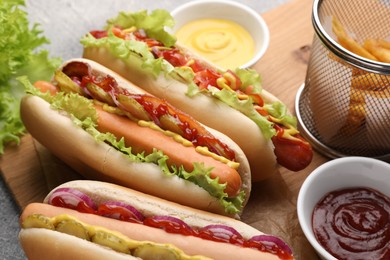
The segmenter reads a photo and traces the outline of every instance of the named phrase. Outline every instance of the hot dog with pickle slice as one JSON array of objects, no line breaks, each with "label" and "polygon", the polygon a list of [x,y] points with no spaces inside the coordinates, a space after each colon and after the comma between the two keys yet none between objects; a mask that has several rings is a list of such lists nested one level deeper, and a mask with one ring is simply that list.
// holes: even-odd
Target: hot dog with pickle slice
[{"label": "hot dog with pickle slice", "polygon": [[201,124],[166,101],[152,96],[101,65],[86,59],[74,59],[66,62],[55,73],[52,84],[45,82],[36,82],[36,88],[25,82],[30,94],[23,98],[21,105],[21,116],[29,133],[61,159],[87,178],[104,180],[117,183],[176,202],[198,208],[232,216],[238,216],[248,199],[251,185],[249,165],[244,154],[236,144],[224,135]]},{"label": "hot dog with pickle slice", "polygon": [[285,106],[271,94],[261,88],[261,78],[253,69],[224,70],[196,55],[175,41],[175,37],[164,30],[175,22],[167,12],[160,10],[155,10],[149,14],[145,11],[130,13],[122,12],[115,18],[108,20],[107,28],[103,30],[92,31],[82,38],[81,42],[84,46],[83,56],[96,61],[112,69],[149,92],[167,100],[180,109],[192,115],[199,121],[224,133],[233,139],[243,150],[248,158],[252,171],[252,180],[256,181],[265,179],[275,172],[277,163],[293,171],[303,170],[312,161],[312,149],[310,144],[302,137],[297,129],[296,118],[289,114]]},{"label": "hot dog with pickle slice", "polygon": [[265,234],[242,222],[231,218],[187,207],[116,185],[103,182],[91,181],[73,181],[61,185],[50,192],[42,203],[34,203],[27,206],[22,213],[20,221],[22,229],[19,236],[23,248],[30,259],[41,259],[41,252],[45,251],[49,259],[81,259],[81,257],[97,257],[105,259],[114,259],[131,255],[145,259],[294,259],[291,250],[285,242],[274,236]]}]

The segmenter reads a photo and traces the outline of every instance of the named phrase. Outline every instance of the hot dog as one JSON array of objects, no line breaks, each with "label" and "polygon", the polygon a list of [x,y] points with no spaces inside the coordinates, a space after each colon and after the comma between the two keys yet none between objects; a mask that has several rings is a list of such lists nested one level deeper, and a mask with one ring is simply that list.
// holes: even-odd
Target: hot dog
[{"label": "hot dog", "polygon": [[116,185],[103,182],[91,181],[72,181],[59,186],[49,193],[43,203],[34,203],[27,206],[21,215],[20,220],[22,229],[19,236],[21,244],[29,259],[42,259],[42,251],[50,259],[80,259],[84,257],[104,259],[119,259],[131,253],[139,258],[141,252],[146,259],[278,259],[293,259],[291,249],[279,238],[265,234],[242,222],[231,218],[187,207],[129,189]]},{"label": "hot dog", "polygon": [[92,31],[80,40],[84,47],[83,56],[96,61],[112,69],[149,92],[167,100],[182,110],[192,115],[199,121],[224,133],[233,139],[244,151],[249,161],[252,171],[252,181],[260,181],[272,175],[277,168],[277,163],[293,171],[303,170],[312,161],[312,149],[310,144],[302,137],[297,129],[296,118],[289,114],[285,105],[267,91],[261,89],[261,78],[255,70],[251,69],[224,70],[196,55],[175,41],[175,37],[167,32],[165,28],[171,26],[174,22],[170,14],[162,10],[155,10],[149,14],[145,11],[130,13],[122,12],[115,18],[109,20],[106,30]]},{"label": "hot dog", "polygon": [[21,101],[21,118],[30,134],[66,163],[89,179],[97,179],[121,184],[160,197],[197,208],[237,217],[248,200],[251,186],[249,163],[241,149],[230,139],[224,135],[199,123],[191,117],[177,109],[164,100],[152,96],[103,66],[87,59],[75,59],[65,62],[55,73],[53,84],[38,82],[37,88],[26,82],[28,95]]}]

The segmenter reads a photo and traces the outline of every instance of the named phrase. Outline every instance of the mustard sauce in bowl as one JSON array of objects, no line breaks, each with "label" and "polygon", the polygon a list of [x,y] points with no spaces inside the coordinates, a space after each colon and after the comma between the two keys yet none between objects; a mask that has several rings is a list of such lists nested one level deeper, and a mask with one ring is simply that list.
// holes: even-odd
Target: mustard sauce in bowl
[{"label": "mustard sauce in bowl", "polygon": [[175,8],[171,13],[175,23],[170,32],[177,36],[178,42],[198,56],[215,64],[222,69],[250,68],[256,64],[264,55],[269,45],[270,39],[269,31],[266,23],[260,14],[247,6],[236,1],[216,0],[197,0],[186,3]]},{"label": "mustard sauce in bowl", "polygon": [[201,19],[192,21],[184,25],[176,31],[177,39],[195,52],[223,68],[235,68],[251,60],[255,52],[255,43],[252,37],[248,31],[238,24],[232,21],[221,19],[213,19]]}]

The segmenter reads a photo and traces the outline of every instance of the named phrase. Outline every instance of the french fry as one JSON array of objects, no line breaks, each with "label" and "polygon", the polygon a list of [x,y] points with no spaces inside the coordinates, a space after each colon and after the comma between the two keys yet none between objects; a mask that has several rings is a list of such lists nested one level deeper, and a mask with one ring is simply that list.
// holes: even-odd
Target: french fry
[{"label": "french fry", "polygon": [[388,89],[390,89],[390,76],[383,75],[379,74],[370,73],[366,74],[352,77],[351,82],[351,86],[353,89],[357,89],[367,91],[382,91]]},{"label": "french fry", "polygon": [[[387,42],[383,40],[379,41],[379,40],[372,39],[369,39],[365,40],[363,47],[373,55],[380,61],[382,62],[386,62],[390,63],[390,42]],[[387,45],[389,45],[389,48],[386,48]]]},{"label": "french fry", "polygon": [[337,18],[333,16],[332,19],[332,29],[337,38],[339,43],[345,48],[350,51],[358,55],[371,60],[377,61],[377,58],[364,48],[352,38],[348,35],[338,19]]},{"label": "french fry", "polygon": [[351,100],[349,106],[348,114],[346,118],[346,120],[343,125],[339,130],[339,134],[340,134],[344,136],[350,136],[357,133],[365,123],[366,117],[366,103],[364,102],[358,102]]},{"label": "french fry", "polygon": [[381,75],[381,74],[368,73],[366,74],[358,75],[352,77],[350,85],[350,93],[349,108],[347,117],[344,125],[340,128],[339,133],[345,136],[349,136],[357,133],[366,122],[366,96],[368,95],[372,96],[376,98],[390,98],[390,76]]},{"label": "french fry", "polygon": [[383,39],[379,39],[378,41],[381,47],[386,48],[384,49],[389,49],[390,51],[390,41],[387,41]]}]

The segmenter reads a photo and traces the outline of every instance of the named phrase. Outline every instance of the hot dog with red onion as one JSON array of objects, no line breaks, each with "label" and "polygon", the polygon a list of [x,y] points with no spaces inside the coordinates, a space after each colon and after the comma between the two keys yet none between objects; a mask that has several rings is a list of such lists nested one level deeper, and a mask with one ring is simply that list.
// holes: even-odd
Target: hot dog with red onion
[{"label": "hot dog with red onion", "polygon": [[107,29],[92,31],[82,38],[81,42],[84,46],[83,56],[96,61],[112,69],[149,92],[167,100],[180,109],[192,115],[199,121],[224,133],[234,140],[244,151],[249,161],[252,171],[252,180],[257,181],[265,179],[275,172],[277,163],[293,171],[303,170],[312,161],[312,149],[310,144],[302,137],[297,129],[296,118],[289,114],[285,106],[276,98],[266,91],[261,89],[261,78],[254,70],[248,69],[224,70],[194,54],[177,42],[174,36],[169,34],[165,29],[174,23],[172,17],[166,12],[162,10],[155,10],[149,14],[145,11],[130,13],[122,12],[115,18],[108,20]]},{"label": "hot dog with red onion", "polygon": [[26,82],[29,94],[21,101],[21,117],[29,133],[57,156],[87,178],[113,182],[189,206],[231,216],[238,216],[248,200],[251,185],[249,165],[243,152],[233,141],[224,135],[199,123],[190,116],[174,107],[166,101],[152,96],[103,66],[87,59],[74,59],[66,62],[55,73],[52,84],[45,82],[37,82],[35,88]]},{"label": "hot dog with red onion", "polygon": [[21,215],[21,225],[22,229],[19,236],[21,244],[29,259],[41,259],[43,251],[48,259],[79,259],[83,257],[107,259],[120,259],[131,254],[136,257],[159,259],[293,259],[291,249],[279,238],[265,234],[242,222],[231,218],[202,211],[187,207],[119,186],[103,182],[91,181],[73,181],[61,185],[50,192],[42,203],[35,203],[28,205]]}]

